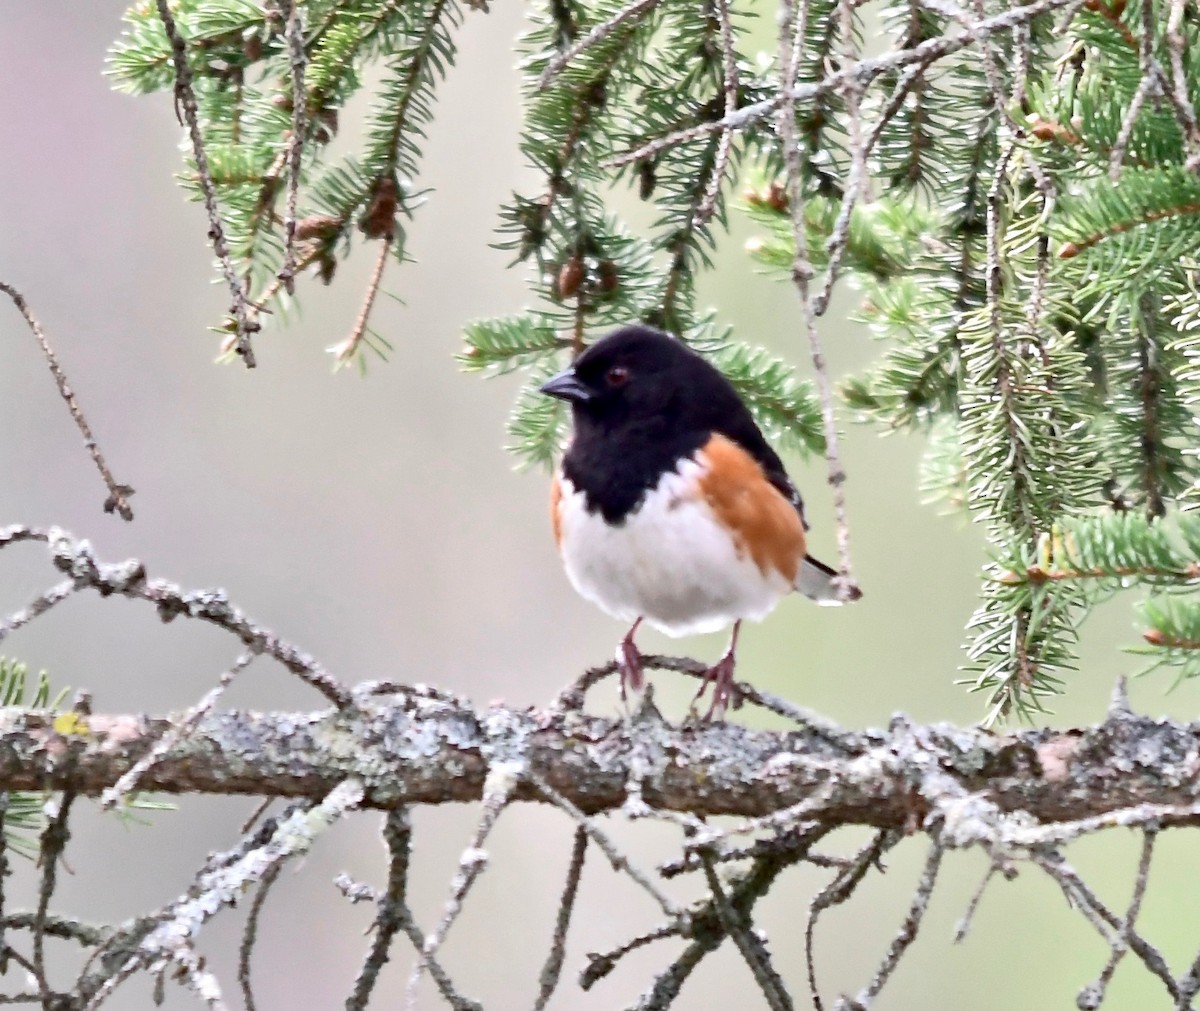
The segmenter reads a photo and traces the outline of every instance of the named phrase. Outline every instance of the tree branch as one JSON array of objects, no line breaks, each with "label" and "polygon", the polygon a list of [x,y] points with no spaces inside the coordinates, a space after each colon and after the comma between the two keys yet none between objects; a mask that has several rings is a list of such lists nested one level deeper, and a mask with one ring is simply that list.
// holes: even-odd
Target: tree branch
[{"label": "tree branch", "polygon": [[[587,814],[621,809],[634,785],[651,810],[758,818],[801,804],[804,822],[913,830],[934,825],[950,847],[990,841],[1018,847],[1052,844],[1107,825],[1200,824],[1200,780],[1197,776],[1200,724],[1155,720],[1116,706],[1101,725],[1063,730],[1040,728],[999,736],[979,729],[914,725],[897,716],[887,730],[850,731],[836,744],[809,728],[774,733],[730,724],[673,726],[652,714],[628,724],[572,712],[493,707],[480,714],[465,700],[419,688],[397,688],[385,696],[369,684],[355,692],[355,703],[340,712],[208,714],[142,776],[140,789],[168,793],[244,794],[319,799],[350,777],[362,780],[364,808],[392,809],[398,805],[479,801],[493,764],[518,761],[526,770],[511,792],[514,801],[544,800],[541,782]],[[115,783],[175,725],[170,719],[133,715],[94,715],[66,720],[43,711],[0,708],[0,790],[67,790],[94,797]]]}]

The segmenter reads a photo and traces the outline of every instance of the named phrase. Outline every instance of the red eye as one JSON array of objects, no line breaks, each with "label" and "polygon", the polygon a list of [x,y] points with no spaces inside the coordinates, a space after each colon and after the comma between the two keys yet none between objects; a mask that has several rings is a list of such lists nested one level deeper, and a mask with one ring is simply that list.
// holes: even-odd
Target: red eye
[{"label": "red eye", "polygon": [[607,384],[611,387],[618,387],[623,385],[630,379],[630,373],[627,367],[620,365],[615,365],[608,370],[605,377]]}]

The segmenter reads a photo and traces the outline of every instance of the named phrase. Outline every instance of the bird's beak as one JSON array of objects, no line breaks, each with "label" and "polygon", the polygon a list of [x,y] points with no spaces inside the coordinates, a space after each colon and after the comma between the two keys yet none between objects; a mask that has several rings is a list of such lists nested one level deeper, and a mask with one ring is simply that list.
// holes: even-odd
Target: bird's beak
[{"label": "bird's beak", "polygon": [[594,395],[591,389],[579,380],[572,366],[557,374],[539,387],[539,391],[547,395],[575,403],[582,403],[591,399]]}]

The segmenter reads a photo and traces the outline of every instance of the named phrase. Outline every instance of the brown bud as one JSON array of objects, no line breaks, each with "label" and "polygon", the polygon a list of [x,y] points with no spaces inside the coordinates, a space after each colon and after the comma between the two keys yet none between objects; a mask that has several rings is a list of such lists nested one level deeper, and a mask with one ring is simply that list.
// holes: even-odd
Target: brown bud
[{"label": "brown bud", "polygon": [[619,283],[619,276],[616,264],[610,258],[600,261],[597,267],[597,290],[603,294],[610,294],[618,289]]},{"label": "brown bud", "polygon": [[243,42],[243,54],[248,62],[255,62],[261,58],[263,50],[263,45],[261,37],[255,32],[246,37]]},{"label": "brown bud", "polygon": [[1143,633],[1143,639],[1147,642],[1152,645],[1160,646],[1166,644],[1166,637],[1162,631],[1157,629],[1149,629]]},{"label": "brown bud", "polygon": [[316,111],[313,117],[312,138],[317,144],[326,144],[337,134],[339,122],[337,109],[333,107],[326,107]]},{"label": "brown bud", "polygon": [[647,201],[653,194],[657,185],[657,176],[654,162],[650,160],[642,160],[637,163],[637,173],[639,184],[639,198]]},{"label": "brown bud", "polygon": [[343,219],[333,215],[313,214],[297,221],[294,235],[296,240],[301,242],[313,239],[329,239],[342,227]]},{"label": "brown bud", "polygon": [[318,274],[323,284],[327,285],[331,283],[335,273],[337,265],[337,261],[334,256],[326,254],[319,257],[317,261],[318,269]]},{"label": "brown bud", "polygon": [[785,185],[778,181],[774,181],[770,185],[765,198],[765,203],[773,210],[777,212],[784,212],[788,210],[790,203]]},{"label": "brown bud", "polygon": [[555,285],[556,294],[559,299],[567,299],[573,297],[576,293],[585,276],[584,264],[577,255],[573,255],[562,264],[555,280]]},{"label": "brown bud", "polygon": [[371,197],[366,210],[359,219],[358,224],[363,233],[370,238],[378,238],[389,237],[394,234],[395,218],[399,200],[399,188],[395,179],[389,175],[377,179],[372,188]]},{"label": "brown bud", "polygon": [[1081,252],[1081,248],[1075,242],[1066,242],[1059,250],[1057,254],[1058,258],[1064,259],[1076,257]]}]

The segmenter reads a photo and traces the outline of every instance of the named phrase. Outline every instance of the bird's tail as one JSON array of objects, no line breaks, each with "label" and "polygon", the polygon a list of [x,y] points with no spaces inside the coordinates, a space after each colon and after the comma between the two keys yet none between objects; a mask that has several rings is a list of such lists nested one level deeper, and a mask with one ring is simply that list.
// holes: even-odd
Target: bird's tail
[{"label": "bird's tail", "polygon": [[[799,592],[821,605],[839,606],[844,601],[839,597],[837,584],[838,574],[834,569],[809,555],[802,560],[794,586]],[[862,595],[861,590],[852,585],[846,600],[858,600]]]}]

